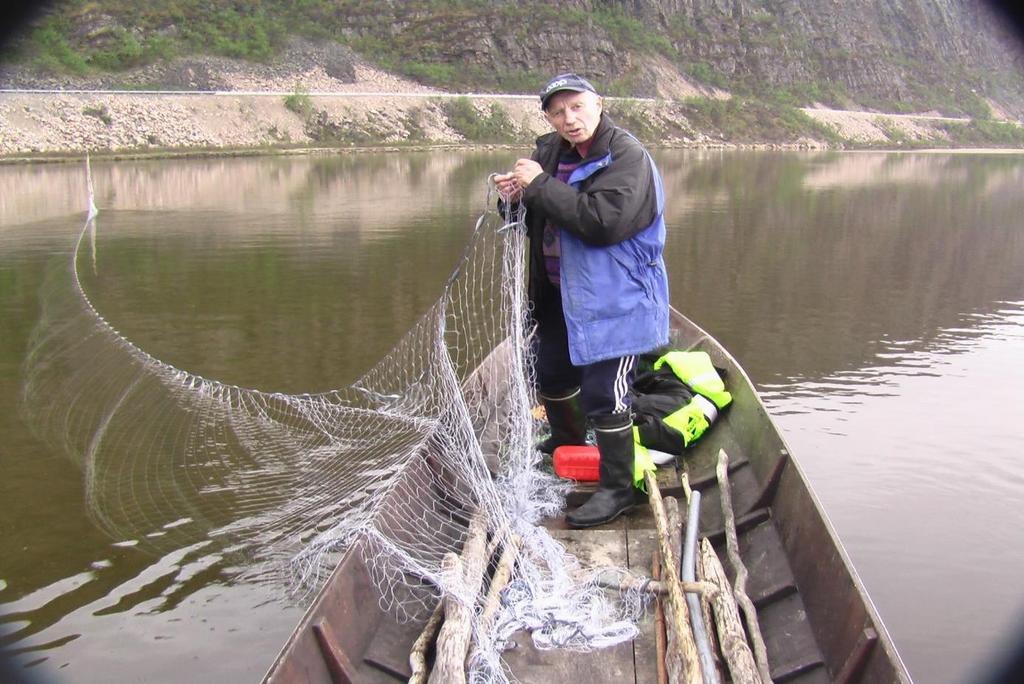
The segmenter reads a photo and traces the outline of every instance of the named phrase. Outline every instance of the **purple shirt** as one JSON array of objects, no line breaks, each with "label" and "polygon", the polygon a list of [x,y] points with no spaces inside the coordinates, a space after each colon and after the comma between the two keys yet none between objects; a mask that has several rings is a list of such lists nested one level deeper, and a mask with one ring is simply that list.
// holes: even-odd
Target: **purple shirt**
[{"label": "purple shirt", "polygon": [[[543,241],[542,248],[547,276],[550,282],[558,288],[560,285],[560,234],[561,228],[555,225],[551,221],[547,221],[543,231]],[[574,170],[578,167],[582,160],[576,150],[572,149],[567,152],[560,158],[555,176],[558,180],[567,183]]]}]

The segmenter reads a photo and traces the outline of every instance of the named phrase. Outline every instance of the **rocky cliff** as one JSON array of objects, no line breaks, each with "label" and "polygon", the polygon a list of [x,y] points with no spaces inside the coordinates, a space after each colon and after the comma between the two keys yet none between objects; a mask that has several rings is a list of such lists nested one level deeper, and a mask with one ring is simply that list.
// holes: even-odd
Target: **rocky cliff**
[{"label": "rocky cliff", "polygon": [[1018,37],[995,10],[976,0],[693,0],[637,0],[632,4],[645,23],[656,26],[671,39],[679,68],[700,74],[718,83],[749,91],[787,91],[801,100],[822,98],[832,104],[887,105],[899,108],[959,110],[964,114],[977,105],[977,95],[1012,104],[1019,111],[1024,84],[1024,61]]},{"label": "rocky cliff", "polygon": [[414,70],[428,57],[436,65],[464,65],[463,77],[496,84],[520,82],[522,74],[549,74],[570,68],[583,71],[618,94],[671,97],[680,95],[666,65],[691,84],[762,96],[781,95],[794,102],[909,110],[935,109],[949,113],[979,113],[986,98],[1020,112],[1024,101],[1024,60],[1018,38],[995,11],[977,0],[574,0],[557,5],[519,0],[495,0],[455,13],[441,11],[425,3],[384,3],[386,20],[353,14],[345,32],[357,44],[385,59],[394,54]]},{"label": "rocky cliff", "polygon": [[[684,146],[883,147],[1024,147],[1024,127],[998,120],[1024,117],[1024,58],[1014,36],[988,7],[966,0],[571,0],[556,5],[538,0],[376,0],[237,0],[233,2],[66,0],[51,7],[0,60],[0,83],[5,87],[115,92],[0,93],[0,157],[76,154],[83,152],[163,153],[168,151],[480,143],[526,144],[548,128],[532,95],[550,74],[573,68],[592,78],[602,90],[615,120],[648,142]],[[457,97],[459,92],[491,92],[492,96]]]},{"label": "rocky cliff", "polygon": [[[369,62],[427,85],[454,90],[532,93],[547,75],[570,68],[588,74],[610,94],[674,98],[725,91],[806,106],[818,102],[837,107],[985,115],[990,105],[1019,119],[1024,113],[1024,49],[1009,25],[990,5],[976,0],[564,0],[277,0],[195,3],[182,0],[65,0],[54,4],[14,53],[43,77],[126,79],[124,69],[164,63],[173,57],[204,52],[272,63],[296,34],[340,45]],[[322,54],[323,67],[337,75],[352,74],[348,61],[329,49]],[[157,73],[144,85],[180,87],[191,85]],[[9,85],[24,81],[25,69],[2,76]],[[203,85],[203,74],[191,81]]]}]

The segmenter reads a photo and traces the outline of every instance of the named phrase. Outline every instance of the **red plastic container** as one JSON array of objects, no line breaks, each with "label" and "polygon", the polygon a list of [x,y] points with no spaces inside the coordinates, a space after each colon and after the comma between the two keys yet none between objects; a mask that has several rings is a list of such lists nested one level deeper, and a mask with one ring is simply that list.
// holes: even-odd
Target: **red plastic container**
[{"label": "red plastic container", "polygon": [[555,449],[553,456],[554,471],[560,477],[582,482],[595,482],[600,480],[599,469],[600,456],[597,446],[591,445],[565,445]]}]

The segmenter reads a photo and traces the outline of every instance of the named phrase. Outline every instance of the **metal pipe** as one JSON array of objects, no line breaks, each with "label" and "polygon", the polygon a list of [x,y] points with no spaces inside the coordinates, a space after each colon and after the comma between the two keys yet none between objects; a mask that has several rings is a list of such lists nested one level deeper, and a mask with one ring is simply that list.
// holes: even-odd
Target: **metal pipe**
[{"label": "metal pipe", "polygon": [[[703,617],[699,595],[692,593],[685,593],[695,642],[699,656],[704,684],[720,684]],[[695,582],[695,564],[696,546],[699,524],[700,500],[701,496],[699,491],[693,489],[689,502],[682,560],[680,567],[681,578],[686,582]]]}]

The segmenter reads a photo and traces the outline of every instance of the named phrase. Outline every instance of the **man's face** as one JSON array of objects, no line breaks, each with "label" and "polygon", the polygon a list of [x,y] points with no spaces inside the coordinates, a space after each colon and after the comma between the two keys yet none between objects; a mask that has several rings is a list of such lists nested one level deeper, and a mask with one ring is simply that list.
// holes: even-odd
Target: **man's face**
[{"label": "man's face", "polygon": [[591,92],[562,91],[552,96],[545,111],[546,118],[556,131],[566,140],[575,145],[583,144],[592,137],[600,120],[602,108],[602,102],[599,96]]}]

